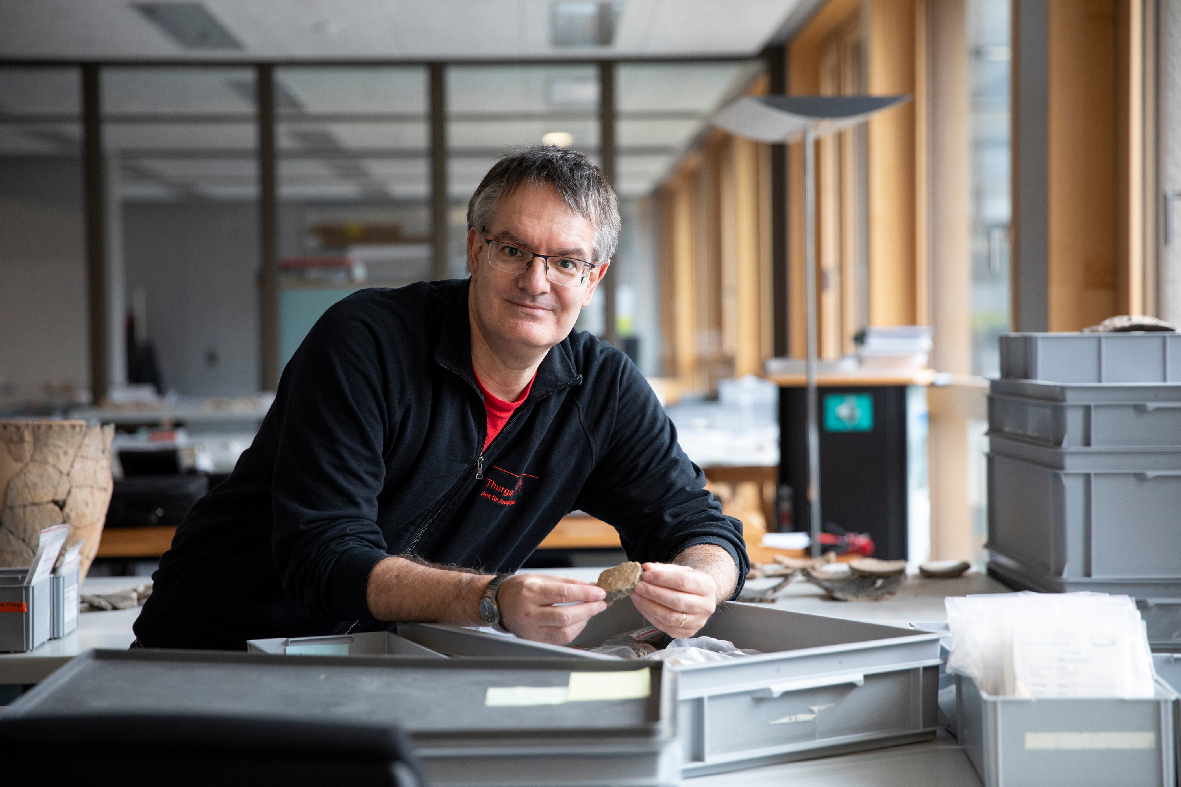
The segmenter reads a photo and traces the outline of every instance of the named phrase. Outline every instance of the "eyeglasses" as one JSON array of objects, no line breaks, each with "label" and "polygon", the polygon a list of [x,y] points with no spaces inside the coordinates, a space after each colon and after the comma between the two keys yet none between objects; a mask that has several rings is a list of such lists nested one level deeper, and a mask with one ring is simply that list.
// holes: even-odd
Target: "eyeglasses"
[{"label": "eyeglasses", "polygon": [[597,264],[574,258],[557,255],[541,255],[521,246],[484,236],[485,241],[489,248],[489,261],[492,266],[507,273],[518,275],[525,273],[534,259],[541,259],[545,267],[547,279],[555,284],[568,287],[580,287]]}]

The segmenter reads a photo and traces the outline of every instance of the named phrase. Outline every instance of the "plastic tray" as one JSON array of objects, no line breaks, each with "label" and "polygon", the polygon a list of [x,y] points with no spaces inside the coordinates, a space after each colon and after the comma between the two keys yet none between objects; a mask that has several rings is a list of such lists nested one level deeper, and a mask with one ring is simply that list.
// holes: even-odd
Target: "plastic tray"
[{"label": "plastic tray", "polygon": [[1122,402],[1068,403],[1022,397],[991,394],[988,401],[989,425],[990,433],[1024,439],[1047,447],[1092,448],[1125,448],[1170,447],[1181,454],[1181,401],[1165,402],[1140,402],[1132,400]]},{"label": "plastic tray", "polygon": [[610,685],[638,667],[630,662],[599,663],[586,660],[405,659],[311,656],[301,658],[264,654],[157,650],[84,652],[16,701],[6,710],[8,715],[50,717],[81,714],[156,713],[329,721],[358,721],[398,724],[412,737],[431,785],[674,785],[678,777],[673,673],[649,663],[648,696],[628,699],[573,701],[557,704],[489,704],[489,688],[510,689],[507,695],[527,699],[539,690],[545,696],[570,684],[572,674],[597,676],[590,682]]},{"label": "plastic tray", "polygon": [[1181,503],[1181,473],[1143,472],[1074,472],[1050,468],[997,453],[995,439],[988,461],[988,541],[990,573],[1014,587],[1053,592],[1084,590],[1125,594],[1138,598],[1181,598],[1181,529],[1177,526]]},{"label": "plastic tray", "polygon": [[1068,698],[1032,699],[993,696],[980,691],[970,678],[957,676],[957,724],[959,740],[986,787],[1174,787],[1176,778],[1175,702],[1178,694],[1159,680],[1155,699]]},{"label": "plastic tray", "polygon": [[[700,633],[763,652],[734,660],[668,668],[677,674],[678,723],[683,776],[692,776],[906,743],[933,737],[938,726],[939,634],[791,612],[732,602],[719,610]],[[556,658],[609,659],[617,663],[646,665],[647,661],[624,661],[565,647],[528,642],[506,635],[432,624],[398,624],[398,634],[440,652],[460,656],[509,655]],[[648,625],[629,600],[622,600],[591,620],[572,646],[594,647],[612,635]]]},{"label": "plastic tray", "polygon": [[435,658],[446,658],[436,652],[389,632],[367,632],[350,635],[248,640],[247,652],[283,655],[353,656],[360,655],[400,656]]},{"label": "plastic tray", "polygon": [[1063,383],[1152,383],[1181,382],[1181,335],[1167,332],[1133,332],[1129,333],[1019,333],[1002,335],[999,342],[1001,374],[1002,378],[1039,380]]},{"label": "plastic tray", "polygon": [[27,567],[0,571],[0,652],[26,652],[34,649],[48,640],[52,632],[52,614],[53,610],[51,585],[52,575],[32,585],[20,585],[28,571]]}]

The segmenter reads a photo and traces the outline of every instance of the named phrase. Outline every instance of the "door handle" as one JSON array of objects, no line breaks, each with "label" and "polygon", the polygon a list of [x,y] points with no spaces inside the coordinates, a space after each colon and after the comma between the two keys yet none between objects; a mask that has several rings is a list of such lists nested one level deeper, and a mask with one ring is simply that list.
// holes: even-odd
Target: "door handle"
[{"label": "door handle", "polygon": [[821,676],[777,683],[766,687],[753,695],[753,699],[775,699],[789,692],[832,686],[846,685],[863,686],[865,681],[864,673],[844,673],[839,675]]}]

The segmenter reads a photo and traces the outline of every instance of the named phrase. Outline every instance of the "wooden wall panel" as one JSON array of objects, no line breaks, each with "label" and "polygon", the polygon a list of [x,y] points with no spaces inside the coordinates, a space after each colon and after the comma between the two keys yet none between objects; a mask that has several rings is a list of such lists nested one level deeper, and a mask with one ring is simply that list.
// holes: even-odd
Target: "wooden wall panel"
[{"label": "wooden wall panel", "polygon": [[[919,271],[917,267],[916,122],[916,103],[912,101],[871,118],[868,123],[869,147],[869,226],[870,322],[875,325],[914,325],[918,318]],[[866,0],[867,73],[869,93],[875,95],[914,93],[916,89],[914,52],[916,47],[916,0]]]},{"label": "wooden wall panel", "polygon": [[1049,303],[1050,331],[1070,331],[1094,324],[1116,313],[1117,247],[1114,217],[1117,213],[1116,112],[1115,35],[1116,3],[1111,0],[1051,0],[1049,11]]}]

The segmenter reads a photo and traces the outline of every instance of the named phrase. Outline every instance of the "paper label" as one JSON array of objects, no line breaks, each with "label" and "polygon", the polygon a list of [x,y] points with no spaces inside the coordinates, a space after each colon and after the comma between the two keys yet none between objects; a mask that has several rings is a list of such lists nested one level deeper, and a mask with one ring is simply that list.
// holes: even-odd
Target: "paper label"
[{"label": "paper label", "polygon": [[0,602],[0,613],[27,613],[27,604],[24,602]]},{"label": "paper label", "polygon": [[572,672],[567,686],[543,687],[518,686],[514,687],[489,687],[486,692],[485,705],[490,707],[557,705],[569,702],[623,700],[647,698],[651,692],[651,669],[646,667],[638,670],[626,672]]},{"label": "paper label", "polygon": [[67,624],[77,619],[79,612],[79,602],[78,587],[75,583],[66,587],[63,595],[64,613],[64,620]]},{"label": "paper label", "polygon": [[491,707],[559,705],[567,702],[569,691],[567,686],[547,687],[536,687],[518,686],[516,687],[489,687],[486,692],[485,705]]},{"label": "paper label", "polygon": [[1116,750],[1153,749],[1156,745],[1155,732],[1026,732],[1025,737],[1025,750]]},{"label": "paper label", "polygon": [[569,701],[591,701],[637,699],[648,697],[650,693],[651,679],[649,667],[627,672],[571,672],[569,683]]}]

